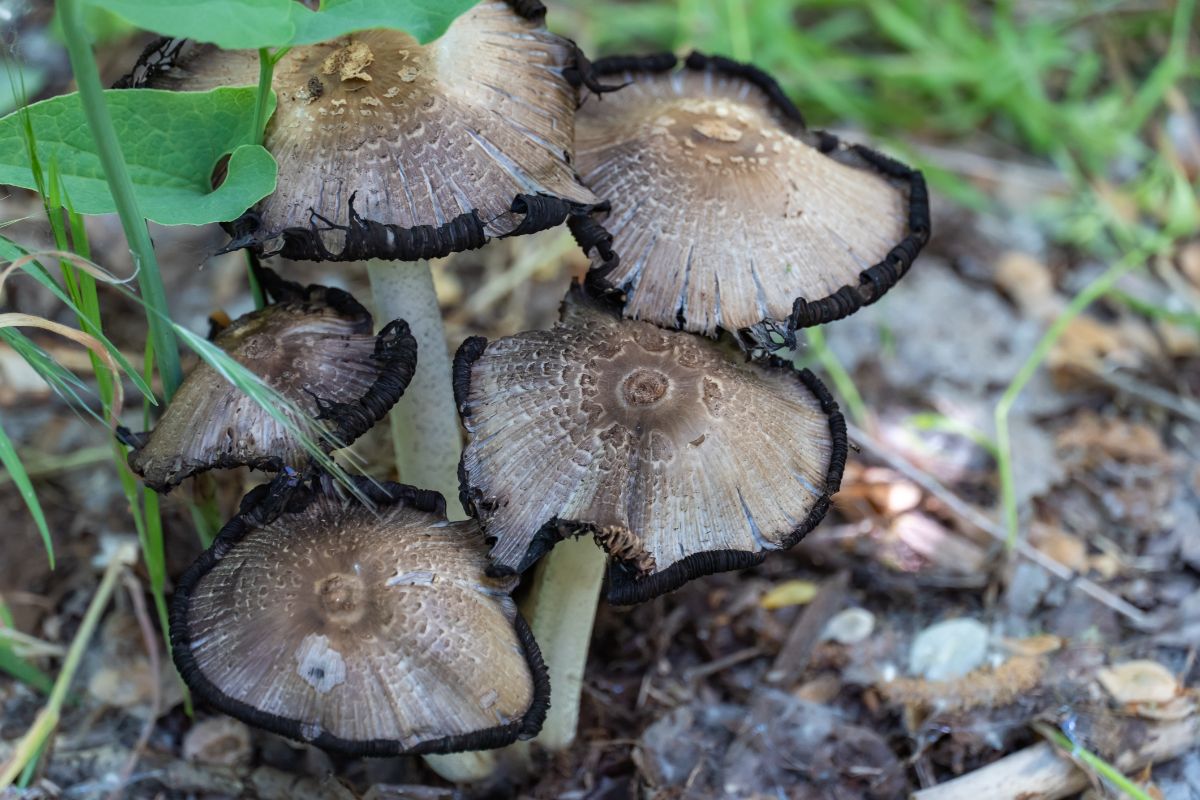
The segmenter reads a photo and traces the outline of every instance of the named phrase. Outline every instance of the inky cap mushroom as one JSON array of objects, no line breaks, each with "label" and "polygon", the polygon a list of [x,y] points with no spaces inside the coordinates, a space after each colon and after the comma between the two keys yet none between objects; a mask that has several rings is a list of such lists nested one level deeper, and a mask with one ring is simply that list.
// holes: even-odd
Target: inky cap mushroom
[{"label": "inky cap mushroom", "polygon": [[571,223],[605,285],[627,292],[626,316],[713,336],[720,329],[741,333],[745,342],[755,347],[777,348],[768,335],[778,331],[788,344],[794,344],[794,329],[838,319],[879,298],[904,274],[929,236],[930,222],[927,194],[922,174],[864,147],[843,145],[831,134],[807,129],[799,112],[771,77],[751,66],[693,53],[679,70],[674,55],[606,58],[593,63],[593,75],[628,84],[618,92],[586,98],[576,120],[576,154],[583,182],[612,206],[600,227],[584,217]]},{"label": "inky cap mushroom", "polygon": [[442,495],[396,484],[356,479],[357,488],[375,507],[339,493],[328,476],[297,486],[296,475],[287,473],[246,496],[241,513],[224,527],[212,546],[182,577],[173,600],[171,634],[174,658],[181,675],[197,696],[237,719],[328,750],[364,756],[453,752],[498,747],[537,733],[547,711],[549,687],[539,651],[509,594],[517,580],[486,576],[487,547],[475,521],[447,523]]},{"label": "inky cap mushroom", "polygon": [[[273,83],[279,102],[263,142],[280,164],[279,188],[234,226],[235,246],[277,247],[285,257],[304,260],[422,259],[482,246],[489,237],[529,233],[562,223],[568,212],[595,204],[596,198],[578,182],[571,161],[576,93],[563,72],[579,73],[575,45],[545,30],[541,3],[486,0],[454,21],[442,37],[424,46],[399,30],[364,31],[324,43],[294,48],[277,64]],[[125,84],[195,91],[258,82],[258,54],[167,40],[146,54]]]},{"label": "inky cap mushroom", "polygon": [[[261,280],[275,302],[237,319],[215,336],[214,343],[293,404],[282,413],[315,438],[326,452],[350,444],[386,415],[408,386],[416,365],[416,343],[404,320],[394,320],[374,336],[371,315],[349,294],[339,289],[284,281],[269,269],[260,269]],[[210,469],[243,466],[274,472],[286,465],[299,466],[310,459],[300,440],[260,405],[204,362],[187,375],[156,427],[147,434],[121,433],[133,448],[128,459],[132,470],[156,491],[168,491],[188,477]]]},{"label": "inky cap mushroom", "polygon": [[496,573],[522,572],[565,535],[590,532],[611,556],[606,598],[617,605],[638,602],[678,587],[694,576],[759,564],[766,551],[789,548],[820,521],[840,483],[847,447],[845,424],[835,402],[814,375],[781,362],[745,363],[711,339],[620,318],[618,309],[575,286],[567,295],[561,321],[550,331],[532,331],[489,343],[478,337],[466,341],[456,355],[455,394],[469,438],[461,464],[462,502],[478,516],[490,540]]}]

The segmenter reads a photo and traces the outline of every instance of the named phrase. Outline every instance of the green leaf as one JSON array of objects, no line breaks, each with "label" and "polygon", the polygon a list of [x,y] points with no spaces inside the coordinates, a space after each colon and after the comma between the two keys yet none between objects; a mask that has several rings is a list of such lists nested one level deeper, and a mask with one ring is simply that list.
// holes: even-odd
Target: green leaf
[{"label": "green leaf", "polygon": [[134,25],[167,36],[189,38],[215,44],[224,49],[254,49],[287,45],[293,36],[296,28],[292,18],[293,6],[300,6],[293,0],[92,0],[91,4],[105,9]]},{"label": "green leaf", "polygon": [[226,49],[258,49],[316,43],[357,31],[374,28],[395,28],[407,31],[422,43],[437,39],[455,18],[473,6],[477,0],[326,0],[318,13],[293,0],[91,0],[92,5],[103,8],[137,26],[168,36],[184,37],[215,44]]},{"label": "green leaf", "polygon": [[288,44],[297,45],[316,43],[357,31],[375,28],[391,28],[404,30],[423,44],[440,37],[455,19],[475,5],[479,0],[408,0],[402,3],[395,0],[325,0],[319,12],[314,12],[299,3],[292,3],[293,19],[296,29],[293,40]]},{"label": "green leaf", "polygon": [[51,568],[55,567],[55,559],[53,545],[44,514],[31,482],[13,445],[2,425],[0,425],[0,462],[9,473],[21,497],[28,509],[41,535]]},{"label": "green leaf", "polygon": [[[105,93],[140,206],[149,219],[166,225],[187,224],[196,225],[232,220],[274,190],[277,170],[273,157],[255,142],[252,130],[256,88],[218,88],[208,92],[178,92],[144,89],[110,90]],[[0,118],[0,182],[36,190],[37,180],[29,165],[22,115],[29,113],[41,165],[55,164],[76,212],[86,214],[113,213],[116,209],[77,93],[47,99]],[[217,189],[211,187],[213,171],[220,159],[230,153],[225,180]]]}]

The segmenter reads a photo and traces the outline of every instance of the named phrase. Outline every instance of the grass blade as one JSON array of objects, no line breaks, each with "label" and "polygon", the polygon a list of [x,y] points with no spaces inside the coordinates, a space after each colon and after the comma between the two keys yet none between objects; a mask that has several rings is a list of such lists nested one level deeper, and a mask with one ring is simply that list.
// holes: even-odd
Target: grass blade
[{"label": "grass blade", "polygon": [[0,462],[7,470],[39,530],[52,570],[55,566],[55,557],[53,544],[43,510],[28,476],[11,440],[1,424],[0,427]]}]

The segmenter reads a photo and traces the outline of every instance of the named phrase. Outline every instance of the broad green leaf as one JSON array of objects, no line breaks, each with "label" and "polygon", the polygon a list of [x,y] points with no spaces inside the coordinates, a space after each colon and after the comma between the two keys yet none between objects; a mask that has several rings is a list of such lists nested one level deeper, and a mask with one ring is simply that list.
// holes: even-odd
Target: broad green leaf
[{"label": "broad green leaf", "polygon": [[92,5],[103,8],[136,26],[162,35],[192,39],[213,43],[224,49],[253,49],[282,46],[289,43],[296,31],[292,15],[296,0],[92,0]]},{"label": "broad green leaf", "polygon": [[[277,171],[273,157],[262,147],[253,143],[255,88],[218,88],[208,92],[178,92],[144,89],[111,90],[104,92],[143,214],[161,224],[202,224],[232,220],[274,190]],[[28,111],[41,165],[55,164],[76,212],[89,215],[116,211],[77,93],[47,99],[0,118],[0,182],[35,189],[37,182],[28,161],[22,115]],[[230,153],[225,181],[215,189],[211,187],[213,171],[220,159]]]},{"label": "broad green leaf", "polygon": [[55,559],[53,545],[44,514],[31,482],[13,445],[2,425],[0,425],[0,462],[9,473],[21,497],[28,509],[39,531],[52,569],[55,564]]},{"label": "broad green leaf", "polygon": [[316,43],[357,31],[375,28],[391,28],[404,30],[422,43],[432,41],[443,34],[452,21],[476,4],[479,0],[409,0],[402,2],[395,0],[325,0],[319,12],[314,12],[299,3],[293,3],[293,19],[296,30],[291,44],[298,45]]},{"label": "broad green leaf", "polygon": [[374,28],[397,28],[408,32],[423,43],[439,37],[455,18],[473,6],[479,0],[325,0],[320,11],[316,12],[293,0],[91,0],[92,4],[103,8],[135,25],[164,35],[189,38],[212,43],[226,49],[257,49],[316,43],[357,31]]}]

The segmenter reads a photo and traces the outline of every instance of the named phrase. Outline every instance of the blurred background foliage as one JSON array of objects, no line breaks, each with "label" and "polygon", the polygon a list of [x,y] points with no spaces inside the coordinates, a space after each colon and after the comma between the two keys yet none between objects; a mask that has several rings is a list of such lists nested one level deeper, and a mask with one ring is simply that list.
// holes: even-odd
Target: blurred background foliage
[{"label": "blurred background foliage", "polygon": [[1088,248],[1104,247],[1098,239],[1109,213],[1150,224],[1173,236],[1197,230],[1197,177],[1182,161],[1196,157],[1195,125],[1177,137],[1171,126],[1197,106],[1200,71],[1188,51],[1196,47],[1195,2],[1030,0],[1022,2],[883,0],[559,0],[550,16],[552,26],[572,36],[591,55],[669,50],[682,53],[695,49],[753,62],[776,77],[813,125],[859,132],[925,169],[933,188],[977,210],[995,205],[978,176],[1001,162],[1027,162],[1046,189],[1036,211],[1056,239]]}]

